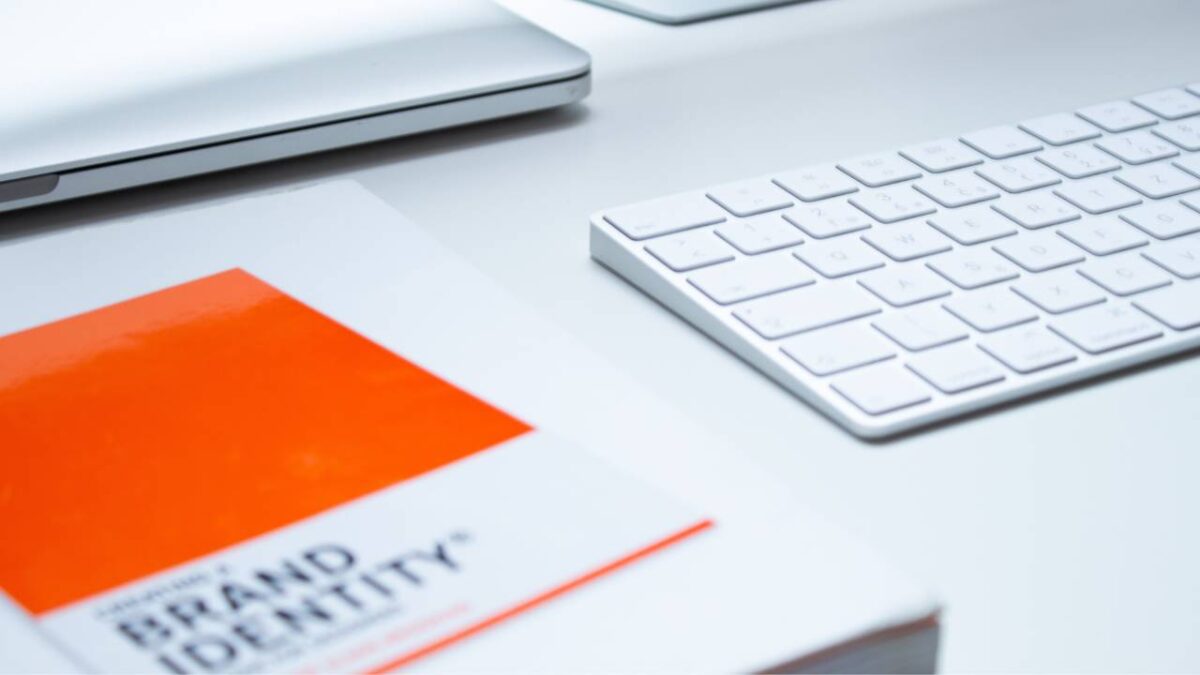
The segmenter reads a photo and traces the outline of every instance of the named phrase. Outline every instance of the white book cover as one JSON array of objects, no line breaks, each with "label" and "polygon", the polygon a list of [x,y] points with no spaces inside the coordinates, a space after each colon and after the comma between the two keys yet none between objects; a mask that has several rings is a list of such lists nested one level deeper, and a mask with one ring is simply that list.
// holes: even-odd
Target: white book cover
[{"label": "white book cover", "polygon": [[744,670],[852,662],[884,669],[933,667],[938,607],[931,597],[859,542],[797,505],[787,490],[516,300],[357,184],[339,182],[0,243],[0,500],[4,511],[0,669],[114,672],[376,672],[388,670]]}]

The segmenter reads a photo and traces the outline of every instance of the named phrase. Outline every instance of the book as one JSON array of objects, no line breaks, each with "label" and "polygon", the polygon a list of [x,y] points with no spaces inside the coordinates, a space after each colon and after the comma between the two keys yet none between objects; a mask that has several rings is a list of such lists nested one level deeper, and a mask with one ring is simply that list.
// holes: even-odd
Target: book
[{"label": "book", "polygon": [[4,510],[0,584],[7,596],[0,633],[28,635],[19,651],[95,672],[379,672],[389,670],[769,669],[929,671],[936,665],[938,603],[858,540],[796,505],[785,489],[518,301],[357,184],[339,182],[66,231],[0,248],[0,385],[0,503]]}]

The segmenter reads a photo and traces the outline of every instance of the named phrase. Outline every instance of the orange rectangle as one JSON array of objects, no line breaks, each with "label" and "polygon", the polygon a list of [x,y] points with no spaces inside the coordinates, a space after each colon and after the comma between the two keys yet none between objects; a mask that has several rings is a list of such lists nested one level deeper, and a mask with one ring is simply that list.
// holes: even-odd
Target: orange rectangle
[{"label": "orange rectangle", "polygon": [[43,613],[113,587],[243,541],[462,458],[529,431],[527,425],[346,328],[243,271],[231,270],[5,337],[0,342],[0,507],[3,511],[0,586],[32,613]]}]

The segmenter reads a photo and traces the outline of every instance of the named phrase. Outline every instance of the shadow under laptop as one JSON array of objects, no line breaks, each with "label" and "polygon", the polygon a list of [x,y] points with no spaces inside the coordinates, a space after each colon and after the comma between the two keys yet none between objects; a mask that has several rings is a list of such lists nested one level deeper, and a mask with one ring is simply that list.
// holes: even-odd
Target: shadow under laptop
[{"label": "shadow under laptop", "polygon": [[114,218],[131,217],[165,209],[180,208],[212,200],[229,199],[267,190],[291,188],[310,183],[343,178],[353,178],[355,173],[422,158],[523,139],[534,135],[567,129],[584,123],[589,115],[586,102],[572,105],[338,149],[138,187],[59,203],[0,214],[0,244],[56,232],[69,228],[84,227]]}]

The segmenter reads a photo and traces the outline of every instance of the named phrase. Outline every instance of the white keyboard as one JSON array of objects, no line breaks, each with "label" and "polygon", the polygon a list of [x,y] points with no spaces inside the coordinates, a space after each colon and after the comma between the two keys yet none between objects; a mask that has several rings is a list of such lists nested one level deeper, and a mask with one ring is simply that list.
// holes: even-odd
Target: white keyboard
[{"label": "white keyboard", "polygon": [[798,169],[606,210],[591,219],[591,255],[859,436],[881,437],[1200,346],[1200,87],[1199,83],[987,129],[830,164]]}]

